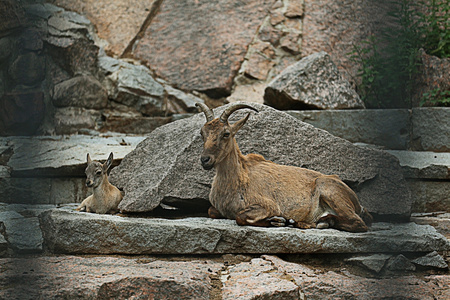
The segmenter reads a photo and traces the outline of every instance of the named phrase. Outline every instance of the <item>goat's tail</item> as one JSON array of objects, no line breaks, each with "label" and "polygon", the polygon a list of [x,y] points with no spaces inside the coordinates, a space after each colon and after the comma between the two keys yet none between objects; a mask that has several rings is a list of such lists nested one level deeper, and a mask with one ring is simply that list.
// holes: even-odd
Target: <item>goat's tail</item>
[{"label": "goat's tail", "polygon": [[361,211],[359,215],[363,220],[367,226],[371,226],[373,221],[373,218],[371,214],[365,208],[361,206]]}]

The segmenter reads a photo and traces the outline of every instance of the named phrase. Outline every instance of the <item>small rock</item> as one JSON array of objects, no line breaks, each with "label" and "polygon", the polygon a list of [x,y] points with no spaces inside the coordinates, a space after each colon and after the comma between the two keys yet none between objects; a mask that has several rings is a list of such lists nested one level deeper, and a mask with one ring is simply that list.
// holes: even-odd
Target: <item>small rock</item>
[{"label": "small rock", "polygon": [[324,52],[319,52],[304,58],[295,64],[288,67],[270,82],[265,91],[264,99],[264,103],[278,109],[296,109],[300,108],[329,109],[364,108],[363,103],[348,81],[342,78],[337,68],[331,60],[329,55]]},{"label": "small rock", "polygon": [[373,254],[375,255],[365,256],[360,256],[347,259],[346,261],[354,263],[356,263],[363,266],[369,270],[378,273],[382,270],[387,260],[391,258],[391,255],[381,254]]},{"label": "small rock", "polygon": [[407,258],[404,255],[400,254],[388,260],[386,267],[388,270],[395,271],[415,271],[416,269],[415,265]]},{"label": "small rock", "polygon": [[443,269],[448,269],[448,266],[444,259],[435,251],[433,251],[424,256],[417,258],[411,261],[415,264],[424,267],[429,267]]}]

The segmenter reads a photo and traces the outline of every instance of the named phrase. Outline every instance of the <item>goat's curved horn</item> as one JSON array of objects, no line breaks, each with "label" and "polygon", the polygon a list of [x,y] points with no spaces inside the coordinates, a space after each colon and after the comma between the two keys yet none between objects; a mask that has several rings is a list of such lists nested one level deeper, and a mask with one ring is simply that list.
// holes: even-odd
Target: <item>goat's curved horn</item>
[{"label": "goat's curved horn", "polygon": [[237,103],[228,107],[226,110],[224,110],[219,119],[222,123],[226,123],[227,122],[230,115],[237,110],[246,108],[251,109],[257,112],[259,112],[258,110],[251,106],[244,104]]},{"label": "goat's curved horn", "polygon": [[197,102],[195,105],[204,113],[207,120],[207,122],[208,122],[214,119],[214,114],[212,110],[206,105],[203,103]]}]

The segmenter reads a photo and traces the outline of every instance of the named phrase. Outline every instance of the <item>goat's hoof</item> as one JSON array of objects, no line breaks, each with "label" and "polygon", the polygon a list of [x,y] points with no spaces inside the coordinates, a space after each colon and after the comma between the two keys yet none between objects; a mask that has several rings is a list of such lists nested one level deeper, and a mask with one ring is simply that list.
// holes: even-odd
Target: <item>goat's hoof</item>
[{"label": "goat's hoof", "polygon": [[326,229],[330,227],[330,225],[326,222],[320,222],[322,223],[318,223],[316,226],[317,229]]},{"label": "goat's hoof", "polygon": [[284,217],[274,216],[267,219],[267,221],[269,221],[272,226],[279,227],[284,227],[288,225],[287,222],[288,222]]}]

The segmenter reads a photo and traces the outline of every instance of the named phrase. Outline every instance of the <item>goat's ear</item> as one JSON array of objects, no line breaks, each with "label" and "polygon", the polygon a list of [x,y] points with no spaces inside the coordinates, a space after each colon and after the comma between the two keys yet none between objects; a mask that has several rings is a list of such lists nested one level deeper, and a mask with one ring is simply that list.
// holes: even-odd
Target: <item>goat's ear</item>
[{"label": "goat's ear", "polygon": [[113,160],[113,153],[111,152],[107,160],[103,165],[104,172],[105,171],[106,171],[111,167]]},{"label": "goat's ear", "polygon": [[87,164],[90,164],[92,161],[88,152],[87,157]]},{"label": "goat's ear", "polygon": [[232,125],[229,127],[231,127],[231,131],[234,136],[240,128],[245,124],[248,119],[250,115],[250,113],[249,112],[246,116]]}]

